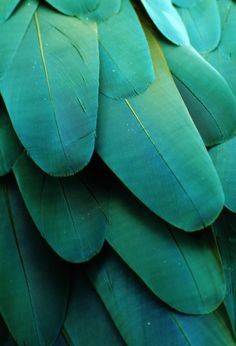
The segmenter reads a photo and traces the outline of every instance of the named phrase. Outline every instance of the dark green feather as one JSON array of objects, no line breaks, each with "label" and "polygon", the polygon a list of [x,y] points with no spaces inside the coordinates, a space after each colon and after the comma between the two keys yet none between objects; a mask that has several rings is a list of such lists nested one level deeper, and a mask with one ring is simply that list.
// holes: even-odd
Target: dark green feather
[{"label": "dark green feather", "polygon": [[60,178],[50,177],[42,171],[24,154],[18,160],[14,166],[14,172],[20,190],[27,207],[37,227],[52,248],[62,257],[66,260],[72,262],[82,262],[88,260],[99,252],[104,242],[106,224],[106,220],[97,202],[78,175],[66,178]]},{"label": "dark green feather", "polygon": [[0,280],[1,284],[0,297],[0,311],[10,331],[18,345],[35,346],[49,345],[56,339],[63,322],[66,308],[68,288],[68,279],[64,264],[57,258],[39,235],[32,222],[26,210],[13,178],[0,179],[0,201],[1,211],[4,218],[0,218],[0,227],[1,231],[0,236]]},{"label": "dark green feather", "polygon": [[[163,221],[150,212],[119,184],[115,184],[110,194],[108,215],[109,221],[107,232],[107,239],[110,244],[118,253],[127,264],[136,272],[145,283],[155,294],[169,305],[176,309],[185,313],[196,314],[201,314],[208,313],[214,310],[222,303],[225,293],[225,285],[223,272],[216,244],[210,230],[206,230],[192,234],[181,232]],[[183,281],[185,289],[183,291]]]},{"label": "dark green feather", "polygon": [[74,272],[74,279],[72,291],[66,319],[64,325],[64,332],[69,345],[92,346],[96,346],[100,345],[105,346],[124,346],[125,344],[115,326],[109,314],[100,298],[91,284],[78,267]]}]

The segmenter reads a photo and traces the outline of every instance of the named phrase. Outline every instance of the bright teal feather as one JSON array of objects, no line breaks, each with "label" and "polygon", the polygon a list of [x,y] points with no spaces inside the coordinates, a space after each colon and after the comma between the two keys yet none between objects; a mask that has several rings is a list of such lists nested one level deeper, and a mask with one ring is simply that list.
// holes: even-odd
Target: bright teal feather
[{"label": "bright teal feather", "polygon": [[155,25],[166,38],[172,42],[178,45],[189,44],[189,40],[187,32],[183,23],[177,11],[172,5],[171,0],[141,0],[142,3],[150,17]]}]

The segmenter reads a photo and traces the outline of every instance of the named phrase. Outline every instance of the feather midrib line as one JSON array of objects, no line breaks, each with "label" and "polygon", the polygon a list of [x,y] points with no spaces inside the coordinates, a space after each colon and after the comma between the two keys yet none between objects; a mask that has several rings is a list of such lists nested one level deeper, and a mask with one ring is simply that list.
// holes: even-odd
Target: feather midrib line
[{"label": "feather midrib line", "polygon": [[72,172],[75,174],[76,173],[73,167],[71,166],[70,161],[63,144],[62,137],[58,124],[56,116],[56,112],[53,100],[50,83],[48,70],[45,57],[43,45],[43,42],[40,28],[39,17],[36,10],[34,16],[36,31],[39,45],[39,49],[42,62],[45,74],[47,86],[48,86],[48,90],[49,96],[51,103],[54,117],[53,117],[55,122],[56,128],[61,146],[64,155]]},{"label": "feather midrib line", "polygon": [[194,209],[197,213],[200,219],[203,226],[205,226],[205,223],[199,211],[191,197],[187,192],[185,188],[182,184],[178,177],[175,174],[168,163],[160,152],[156,145],[152,139],[149,133],[146,129],[139,117],[130,103],[127,99],[124,99],[124,101],[135,118],[138,122],[142,129],[145,133],[147,137],[150,141],[161,158],[175,178],[177,182],[182,189],[185,194],[188,198],[192,205]]}]

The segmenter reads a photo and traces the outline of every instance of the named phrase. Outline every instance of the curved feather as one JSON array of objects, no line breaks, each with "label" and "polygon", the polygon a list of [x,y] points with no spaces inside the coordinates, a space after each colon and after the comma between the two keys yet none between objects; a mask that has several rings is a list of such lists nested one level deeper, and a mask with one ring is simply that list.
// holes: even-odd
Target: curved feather
[{"label": "curved feather", "polygon": [[105,22],[100,23],[98,26],[99,41],[100,61],[100,91],[107,96],[118,98],[133,96],[144,92],[155,78],[151,59],[148,45],[140,23],[134,10],[128,0],[122,0],[122,6],[120,12]]},{"label": "curved feather", "polygon": [[201,52],[205,52],[214,50],[217,46],[220,40],[221,32],[221,24],[220,19],[219,12],[216,0],[197,0],[192,2],[190,6],[189,4],[185,7],[181,7],[177,9],[184,23],[188,33],[189,38],[191,43],[194,48]]},{"label": "curved feather", "polygon": [[7,178],[0,180],[0,199],[1,211],[5,218],[0,218],[0,263],[5,265],[0,265],[0,279],[1,283],[0,298],[0,311],[10,331],[18,345],[32,345],[39,346],[51,344],[56,338],[62,325],[66,308],[68,288],[68,279],[64,264],[57,258],[38,234],[26,210],[13,179]]},{"label": "curved feather", "polygon": [[[177,227],[190,231],[200,229],[212,223],[221,211],[224,200],[222,189],[219,179],[207,152],[176,89],[161,51],[154,37],[148,34],[156,75],[156,80],[146,92],[133,98],[121,100],[113,100],[104,96],[100,96],[96,149],[103,160],[132,192],[155,213]],[[185,213],[179,213],[182,209]]]},{"label": "curved feather", "polygon": [[11,123],[4,104],[0,95],[0,176],[7,174],[11,169],[16,160],[20,155],[23,149],[16,135]]},{"label": "curved feather", "polygon": [[93,152],[95,139],[98,87],[98,50],[96,24],[92,23],[85,23],[76,18],[61,15],[41,6],[36,12],[7,73],[2,84],[2,94],[15,130],[18,136],[31,157],[43,170],[52,175],[63,176],[73,174],[83,168],[89,161]]},{"label": "curved feather", "polygon": [[[109,202],[109,222],[107,230],[107,240],[114,249],[121,257],[141,278],[150,289],[162,300],[172,307],[182,312],[190,314],[201,314],[208,313],[215,310],[223,301],[225,293],[225,285],[223,272],[216,245],[211,232],[206,230],[192,234],[181,232],[163,221],[151,213],[130,194],[123,189],[120,184],[115,184],[112,189]],[[185,289],[183,291],[183,281]]]},{"label": "curved feather", "polygon": [[51,177],[41,171],[24,153],[17,161],[14,167],[14,172],[20,190],[27,207],[37,227],[43,236],[58,255],[71,262],[82,262],[89,259],[98,253],[103,244],[105,236],[106,220],[98,204],[78,175],[66,178],[57,178]]},{"label": "curved feather", "polygon": [[78,16],[87,20],[103,21],[118,13],[120,9],[122,0],[111,0],[113,1],[107,0],[73,0],[68,2],[68,0],[45,0],[49,3],[54,7],[63,13],[72,16]]},{"label": "curved feather", "polygon": [[66,318],[64,325],[64,333],[69,345],[94,346],[102,345],[103,346],[124,346],[125,344],[115,326],[109,314],[100,298],[91,284],[82,272],[77,268],[74,272],[74,284],[72,289],[70,301]]},{"label": "curved feather", "polygon": [[219,145],[215,146],[209,150],[209,152],[221,181],[223,188],[225,196],[225,205],[230,211],[236,212],[236,162],[235,158],[236,154],[236,137],[233,138]]},{"label": "curved feather", "polygon": [[86,272],[104,303],[123,338],[129,346],[157,345],[157,340],[159,345],[166,346],[173,345],[173,341],[176,346],[191,346],[207,345],[222,346],[235,345],[235,343],[230,326],[225,320],[221,312],[202,316],[195,316],[180,314],[169,308],[153,295],[128,267],[112,250],[106,249],[95,261],[91,261],[86,267]]},{"label": "curved feather", "polygon": [[187,32],[183,23],[177,11],[172,5],[171,0],[141,0],[142,3],[150,17],[155,25],[166,38],[172,42],[178,45],[189,44],[189,40]]},{"label": "curved feather", "polygon": [[7,20],[12,14],[12,13],[18,4],[19,4],[20,0],[1,0],[0,7],[0,24]]},{"label": "curved feather", "polygon": [[175,47],[163,42],[162,42],[162,47],[168,64],[173,75],[177,79],[181,94],[200,133],[206,145],[213,145],[223,142],[233,136],[236,130],[236,100],[229,86],[223,77],[194,50],[191,46]]}]

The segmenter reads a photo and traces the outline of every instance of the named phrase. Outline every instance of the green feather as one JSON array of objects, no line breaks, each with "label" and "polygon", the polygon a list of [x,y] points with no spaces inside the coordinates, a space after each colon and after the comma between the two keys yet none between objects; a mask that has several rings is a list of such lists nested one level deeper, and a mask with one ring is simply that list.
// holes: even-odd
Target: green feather
[{"label": "green feather", "polygon": [[178,47],[162,42],[162,47],[169,66],[172,73],[178,81],[178,85],[182,96],[199,131],[206,145],[212,145],[223,142],[233,136],[236,130],[236,100],[229,86],[223,77],[193,49],[189,46]]},{"label": "green feather", "polygon": [[[111,191],[108,215],[109,219],[109,223],[107,231],[107,239],[110,244],[118,253],[127,264],[138,274],[145,283],[158,297],[174,308],[184,313],[197,314],[201,314],[208,313],[216,309],[220,305],[224,298],[225,292],[225,285],[223,273],[219,257],[214,239],[210,231],[206,230],[192,234],[181,232],[163,221],[151,213],[119,184],[116,184]],[[185,289],[183,291],[183,281]]]},{"label": "green feather", "polygon": [[0,179],[0,201],[1,211],[4,218],[0,218],[0,227],[1,231],[0,236],[0,280],[1,284],[0,297],[0,311],[10,331],[18,345],[32,345],[36,346],[49,345],[55,340],[63,322],[67,302],[68,280],[64,265],[52,252],[38,234],[25,208],[14,181],[10,178]]},{"label": "green feather", "polygon": [[74,275],[75,279],[71,294],[71,296],[66,319],[64,325],[64,332],[69,345],[94,346],[102,345],[103,346],[124,346],[125,344],[116,328],[100,298],[91,284],[82,272],[77,269],[75,270]]},{"label": "green feather", "polygon": [[144,346],[142,345],[154,346],[158,345],[165,346],[173,345],[178,346],[197,346],[201,345],[226,346],[234,346],[235,342],[226,316],[219,312],[203,316],[195,316],[179,314],[159,301],[118,257],[111,249],[104,249],[104,252],[94,261],[90,262],[87,266],[87,274],[104,303],[123,338],[129,346]]},{"label": "green feather", "polygon": [[14,127],[22,143],[33,159],[44,171],[53,175],[71,175],[83,168],[89,161],[94,148],[98,90],[98,50],[96,24],[90,23],[84,23],[76,18],[63,16],[42,6],[35,14],[9,69],[2,83],[2,94]]},{"label": "green feather", "polygon": [[[106,163],[132,192],[155,213],[177,227],[190,231],[200,229],[212,223],[221,211],[224,200],[222,189],[220,182],[212,163],[199,135],[176,89],[161,51],[153,35],[148,34],[149,41],[156,73],[156,80],[146,92],[133,98],[121,100],[113,100],[104,96],[100,96],[100,105],[98,119],[98,133],[96,145],[97,152]],[[179,212],[184,209],[184,213]]]},{"label": "green feather", "polygon": [[98,204],[78,175],[66,178],[58,178],[50,177],[42,171],[24,154],[18,160],[14,166],[14,172],[20,190],[27,207],[37,227],[54,251],[66,260],[72,262],[82,262],[88,260],[99,252],[103,244],[105,235],[106,220]]},{"label": "green feather", "polygon": [[[134,96],[145,91],[154,79],[154,72],[147,42],[140,23],[134,10],[128,0],[123,0],[120,12],[105,22],[98,24],[100,60],[100,91],[105,95],[116,98]],[[139,43],[137,46],[137,40]]]}]

